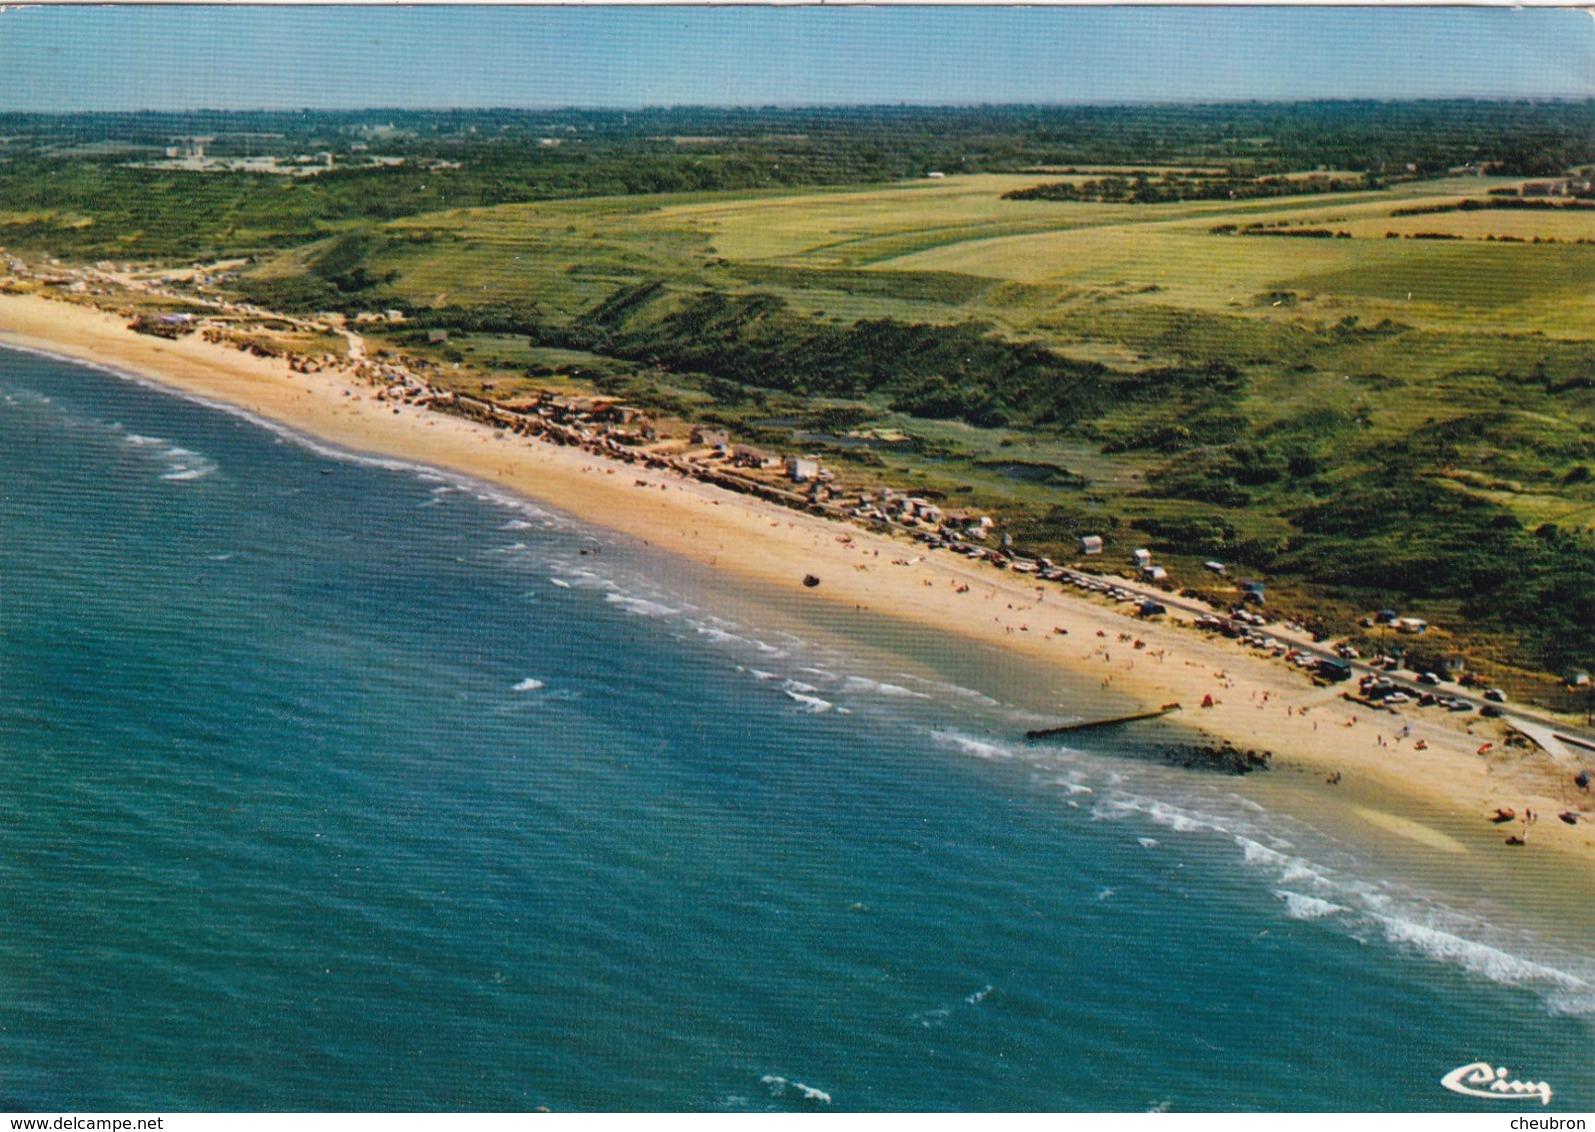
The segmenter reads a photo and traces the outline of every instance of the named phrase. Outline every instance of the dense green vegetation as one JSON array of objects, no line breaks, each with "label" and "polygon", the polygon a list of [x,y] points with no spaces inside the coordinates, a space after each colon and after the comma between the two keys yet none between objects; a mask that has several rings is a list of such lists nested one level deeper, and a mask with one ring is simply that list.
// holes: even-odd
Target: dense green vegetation
[{"label": "dense green vegetation", "polygon": [[1265,177],[1248,178],[1214,175],[1170,174],[1155,175],[1142,173],[1076,181],[1050,182],[1004,194],[1004,199],[1153,204],[1192,200],[1247,200],[1300,195],[1304,193],[1358,191],[1377,186],[1377,182],[1364,177],[1330,177],[1326,175],[1303,178]]},{"label": "dense green vegetation", "polygon": [[[1517,196],[1506,177],[1565,177],[1595,162],[1595,104],[1449,102],[1286,106],[923,109],[159,116],[0,119],[0,245],[86,259],[183,261],[247,255],[255,261],[225,287],[273,308],[406,311],[410,321],[388,341],[508,378],[581,381],[774,447],[808,447],[840,465],[995,512],[1023,547],[1067,558],[1081,533],[1105,534],[1114,555],[1147,544],[1188,580],[1212,557],[1269,577],[1273,596],[1343,627],[1364,610],[1398,605],[1459,631],[1496,662],[1550,671],[1595,664],[1595,341],[1586,303],[1595,281],[1595,213]],[[145,167],[173,137],[215,134],[207,154],[328,152],[405,158],[399,167],[343,168],[305,177]],[[1425,180],[1486,162],[1499,176]],[[1212,233],[1321,238],[1216,240]],[[451,331],[447,345],[427,345],[432,328]]]}]

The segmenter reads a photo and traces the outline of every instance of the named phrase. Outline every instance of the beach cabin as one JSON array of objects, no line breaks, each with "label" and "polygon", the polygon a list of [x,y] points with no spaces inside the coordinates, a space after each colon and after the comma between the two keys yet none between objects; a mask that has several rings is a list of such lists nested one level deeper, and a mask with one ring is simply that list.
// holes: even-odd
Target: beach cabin
[{"label": "beach cabin", "polygon": [[1079,550],[1081,554],[1089,556],[1102,554],[1104,547],[1103,538],[1098,535],[1086,535],[1079,538]]},{"label": "beach cabin", "polygon": [[1324,679],[1331,682],[1338,682],[1349,680],[1353,674],[1352,666],[1345,660],[1322,658],[1317,661],[1317,672]]},{"label": "beach cabin", "polygon": [[1428,625],[1424,619],[1410,617],[1399,617],[1395,623],[1395,628],[1400,632],[1415,635],[1421,635],[1427,631]]},{"label": "beach cabin", "polygon": [[729,451],[731,442],[729,434],[722,430],[708,428],[701,426],[694,426],[690,433],[691,444],[712,449],[717,452],[723,454]]},{"label": "beach cabin", "polygon": [[780,466],[781,460],[778,456],[750,446],[739,445],[732,449],[731,456],[731,461],[734,466],[756,469],[762,469]]},{"label": "beach cabin", "polygon": [[794,483],[806,483],[819,478],[819,466],[816,460],[799,457],[788,457],[785,464],[787,474]]},{"label": "beach cabin", "polygon": [[1227,568],[1224,563],[1210,560],[1203,563],[1203,568],[1218,576],[1223,576],[1227,574]]},{"label": "beach cabin", "polygon": [[1260,605],[1264,604],[1265,599],[1264,594],[1265,587],[1263,583],[1251,580],[1243,580],[1238,585],[1242,595],[1242,602]]},{"label": "beach cabin", "polygon": [[1143,547],[1132,550],[1130,558],[1132,565],[1143,572],[1151,567],[1151,551]]},{"label": "beach cabin", "polygon": [[1149,565],[1143,569],[1142,573],[1146,580],[1154,582],[1159,582],[1167,580],[1168,576],[1166,569],[1160,566]]}]

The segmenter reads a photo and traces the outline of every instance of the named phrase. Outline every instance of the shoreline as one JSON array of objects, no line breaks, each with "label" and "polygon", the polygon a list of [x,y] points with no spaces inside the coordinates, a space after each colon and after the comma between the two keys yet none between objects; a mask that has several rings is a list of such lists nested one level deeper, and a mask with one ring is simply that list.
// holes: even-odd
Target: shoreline
[{"label": "shoreline", "polygon": [[[1088,689],[1093,679],[1114,698],[1153,708],[1176,701],[1185,705],[1169,722],[1192,741],[1272,751],[1275,771],[1251,778],[1267,796],[1295,796],[1348,841],[1392,845],[1435,874],[1463,883],[1523,886],[1545,900],[1595,894],[1595,797],[1569,790],[1570,772],[1540,754],[1480,757],[1483,742],[1502,748],[1497,722],[1475,719],[1471,733],[1452,717],[1398,716],[1342,701],[1339,688],[1315,685],[1302,674],[1190,628],[1135,619],[1094,601],[934,550],[666,472],[623,464],[574,448],[513,435],[449,414],[373,398],[373,389],[338,371],[298,372],[284,359],[253,356],[194,336],[172,340],[136,334],[112,313],[33,295],[0,294],[0,343],[102,366],[349,450],[464,473],[709,569],[847,612],[849,607],[998,649]],[[1503,844],[1519,825],[1493,826],[1488,817],[1499,805],[1540,815],[1522,848]],[[1570,796],[1584,816],[1576,827],[1557,821]],[[1196,707],[1210,693],[1217,703],[1210,710]],[[805,589],[806,574],[821,582]]]}]

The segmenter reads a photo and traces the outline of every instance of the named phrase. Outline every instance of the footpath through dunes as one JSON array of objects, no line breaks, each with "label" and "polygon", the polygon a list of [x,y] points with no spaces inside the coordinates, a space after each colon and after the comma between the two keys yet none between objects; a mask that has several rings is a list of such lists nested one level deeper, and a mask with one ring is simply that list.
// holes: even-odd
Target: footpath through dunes
[{"label": "footpath through dunes", "polygon": [[[970,647],[997,649],[1152,708],[1176,701],[1186,707],[1181,715],[1208,739],[1270,750],[1299,793],[1294,803],[1332,811],[1348,799],[1428,825],[1438,823],[1471,851],[1468,860],[1484,869],[1515,852],[1485,819],[1497,806],[1552,815],[1568,806],[1552,784],[1475,753],[1482,740],[1451,721],[1414,715],[1405,734],[1403,718],[1342,702],[1336,688],[1314,686],[1302,674],[1174,625],[1152,624],[946,552],[909,550],[899,541],[660,471],[642,475],[578,448],[513,437],[459,417],[374,400],[366,386],[338,372],[294,373],[284,360],[254,357],[192,337],[172,342],[135,334],[109,314],[33,297],[0,295],[0,326],[9,342],[104,363],[197,396],[237,407],[348,449],[452,468],[511,489],[705,566],[774,587],[794,600],[823,603],[845,619],[849,610],[887,616],[935,629]],[[1527,851],[1557,896],[1589,888],[1595,847],[1588,821],[1571,827],[1552,820],[1533,829]]]}]

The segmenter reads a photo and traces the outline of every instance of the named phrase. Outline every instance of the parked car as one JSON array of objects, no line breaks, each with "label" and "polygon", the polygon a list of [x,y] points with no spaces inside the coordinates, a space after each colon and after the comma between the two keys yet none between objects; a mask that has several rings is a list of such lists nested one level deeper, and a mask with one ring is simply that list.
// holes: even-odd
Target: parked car
[{"label": "parked car", "polygon": [[1441,683],[1440,678],[1432,672],[1421,672],[1417,678],[1418,682],[1432,687]]},{"label": "parked car", "polygon": [[1494,703],[1505,703],[1507,698],[1504,692],[1498,688],[1488,688],[1484,694],[1485,699]]}]

